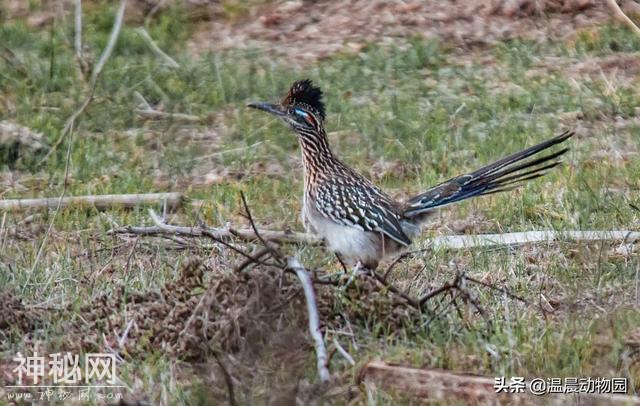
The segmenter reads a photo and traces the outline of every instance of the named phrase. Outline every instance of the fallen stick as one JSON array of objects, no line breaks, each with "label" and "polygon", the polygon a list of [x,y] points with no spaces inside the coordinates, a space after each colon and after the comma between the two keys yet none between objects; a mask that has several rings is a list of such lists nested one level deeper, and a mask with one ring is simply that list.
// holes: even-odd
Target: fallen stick
[{"label": "fallen stick", "polygon": [[156,120],[168,119],[179,122],[194,123],[199,123],[205,120],[201,117],[182,113],[169,113],[152,109],[136,109],[135,113],[144,118],[151,119],[158,119]]},{"label": "fallen stick", "polygon": [[606,0],[606,2],[613,13],[615,18],[616,18],[623,23],[634,32],[638,35],[640,35],[640,29],[621,9],[618,5],[615,0]]},{"label": "fallen stick", "polygon": [[627,242],[631,242],[640,240],[640,232],[621,230],[561,231],[543,230],[541,231],[536,231],[496,234],[463,235],[443,236],[437,237],[430,241],[431,246],[435,248],[455,249],[485,247],[520,245],[528,243],[532,243],[558,241],[595,241],[618,240]]},{"label": "fallen stick", "polygon": [[[268,265],[257,257],[244,251],[244,250],[231,244],[224,239],[218,237],[211,233],[206,229],[201,229],[203,236],[213,240],[214,242],[222,244],[228,248],[243,256],[252,263],[259,264]],[[153,209],[147,209],[155,225],[162,228],[167,227],[172,227],[165,222],[166,215],[162,217],[158,216]]]},{"label": "fallen stick", "polygon": [[82,60],[82,5],[81,0],[75,0],[75,11],[74,15],[75,17],[74,21],[75,25],[75,30],[74,41],[76,57],[78,60]]},{"label": "fallen stick", "polygon": [[541,396],[533,396],[527,381],[526,388],[523,388],[523,393],[496,393],[496,378],[455,373],[442,370],[416,368],[389,364],[379,361],[371,361],[362,367],[357,378],[357,385],[372,384],[387,391],[427,401],[445,401],[450,402],[454,400],[462,401],[463,404],[501,404],[505,403],[528,404],[543,404],[553,401],[559,401],[558,404],[569,403],[581,403],[580,400],[589,400],[595,404],[600,400],[605,404],[636,405],[640,404],[640,398],[621,394],[576,393],[568,394],[550,394],[546,393]]},{"label": "fallen stick", "polygon": [[356,363],[349,353],[345,350],[335,336],[333,338],[333,343],[336,349],[347,361],[351,366],[355,366]]},{"label": "fallen stick", "polygon": [[140,27],[136,30],[140,35],[148,44],[153,52],[157,55],[169,66],[173,68],[178,68],[180,67],[178,63],[161,49],[153,40],[149,34],[144,27]]},{"label": "fallen stick", "polygon": [[362,367],[356,379],[358,385],[370,382],[383,389],[397,393],[430,400],[463,399],[467,402],[479,402],[491,400],[495,400],[499,397],[495,392],[493,379],[483,377],[463,375],[437,370],[423,369],[394,365],[390,365],[380,361],[370,361]]},{"label": "fallen stick", "polygon": [[[558,241],[617,241],[632,242],[640,240],[640,232],[623,230],[559,231],[544,230],[536,231],[496,234],[439,236],[424,241],[435,249],[460,249],[482,247],[494,247],[520,245],[530,243],[534,243]],[[155,226],[147,227],[127,226],[111,229],[109,234],[162,235],[178,235],[196,237],[203,237],[203,231],[208,231],[220,238],[227,239],[236,239],[254,242],[257,238],[254,231],[248,228],[243,229],[191,227],[168,225],[161,227]],[[322,239],[314,235],[301,232],[257,229],[265,240],[284,243],[303,243],[311,245],[318,245],[322,243]]]},{"label": "fallen stick", "polygon": [[[115,228],[109,231],[108,234],[124,234],[147,235],[177,235],[195,237],[207,237],[208,233],[220,239],[237,239],[247,241],[256,241],[258,238],[253,229],[249,228],[237,229],[228,228],[198,227],[177,226],[166,224],[160,226],[156,225],[147,227],[126,226]],[[318,245],[322,243],[322,239],[316,236],[301,232],[258,229],[260,235],[267,241],[283,243],[303,243],[311,245]]]},{"label": "fallen stick", "polygon": [[181,204],[183,196],[179,193],[171,193],[128,194],[118,195],[101,195],[71,196],[60,198],[18,199],[0,200],[0,211],[13,211],[29,209],[50,208],[57,208],[59,203],[61,208],[74,206],[93,206],[100,210],[102,210],[114,207],[129,208],[145,204],[151,204],[166,203],[167,209],[176,210]]},{"label": "fallen stick", "polygon": [[287,258],[287,268],[295,272],[299,279],[303,287],[309,319],[309,330],[314,342],[316,354],[318,374],[322,382],[328,382],[330,378],[330,374],[327,365],[328,358],[322,335],[320,331],[319,318],[313,286],[312,280],[303,265],[294,257]]}]

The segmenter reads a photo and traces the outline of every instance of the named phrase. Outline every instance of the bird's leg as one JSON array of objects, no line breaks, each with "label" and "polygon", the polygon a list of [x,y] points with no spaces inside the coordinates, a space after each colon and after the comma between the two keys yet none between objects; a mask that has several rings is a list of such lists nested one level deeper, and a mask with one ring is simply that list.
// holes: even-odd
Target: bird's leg
[{"label": "bird's leg", "polygon": [[335,255],[338,261],[342,267],[343,270],[345,274],[348,272],[345,263],[340,255],[336,251]]},{"label": "bird's leg", "polygon": [[341,290],[346,290],[353,281],[359,274],[369,272],[368,268],[363,265],[359,260],[351,270],[349,274],[349,277],[346,283],[342,286]]}]

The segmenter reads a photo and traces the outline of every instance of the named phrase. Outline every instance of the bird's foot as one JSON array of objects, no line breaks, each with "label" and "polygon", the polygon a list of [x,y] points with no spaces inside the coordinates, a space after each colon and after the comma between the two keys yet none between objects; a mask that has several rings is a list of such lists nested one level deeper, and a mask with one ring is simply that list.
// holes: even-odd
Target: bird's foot
[{"label": "bird's foot", "polygon": [[346,283],[340,288],[345,291],[358,276],[363,275],[369,274],[372,272],[369,268],[365,266],[359,261],[358,261],[354,267],[353,267],[349,273],[349,276]]}]

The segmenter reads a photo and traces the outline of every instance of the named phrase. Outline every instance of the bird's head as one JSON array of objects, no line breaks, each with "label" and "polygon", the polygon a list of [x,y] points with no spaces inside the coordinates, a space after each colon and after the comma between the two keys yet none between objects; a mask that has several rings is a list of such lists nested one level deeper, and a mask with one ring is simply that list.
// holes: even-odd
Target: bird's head
[{"label": "bird's head", "polygon": [[310,79],[304,79],[293,83],[287,94],[281,102],[277,104],[263,102],[250,104],[247,106],[268,112],[280,118],[288,124],[292,129],[298,133],[303,132],[318,132],[322,131],[325,114],[324,104],[322,100],[322,92],[319,87],[314,86]]}]

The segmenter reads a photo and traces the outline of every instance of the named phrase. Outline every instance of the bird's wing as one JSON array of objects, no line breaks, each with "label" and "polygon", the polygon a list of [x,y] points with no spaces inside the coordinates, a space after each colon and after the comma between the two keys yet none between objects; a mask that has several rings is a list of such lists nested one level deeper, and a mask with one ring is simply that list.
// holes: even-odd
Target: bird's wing
[{"label": "bird's wing", "polygon": [[411,241],[404,232],[400,223],[401,216],[392,200],[381,191],[367,181],[366,183],[340,183],[334,182],[321,184],[317,187],[315,203],[317,210],[326,217],[340,224],[360,229],[364,231],[380,232],[402,245],[406,246],[410,245]]}]

